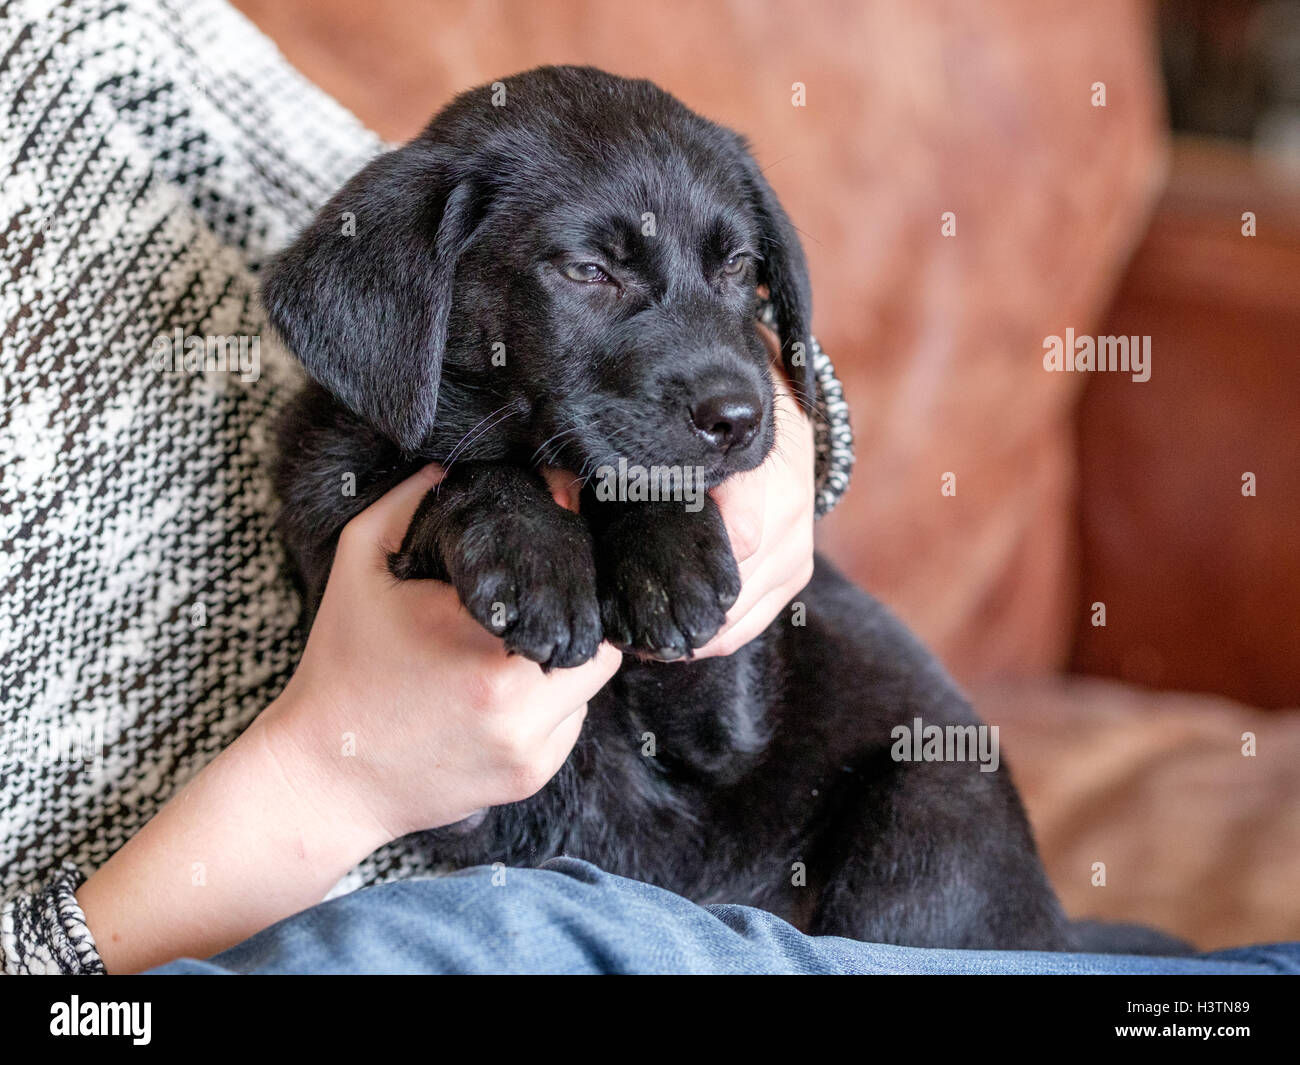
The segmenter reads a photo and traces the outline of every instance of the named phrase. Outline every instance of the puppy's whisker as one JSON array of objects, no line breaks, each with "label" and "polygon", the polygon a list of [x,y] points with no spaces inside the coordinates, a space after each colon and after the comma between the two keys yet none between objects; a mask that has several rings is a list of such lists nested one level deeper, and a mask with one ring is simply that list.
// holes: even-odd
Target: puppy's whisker
[{"label": "puppy's whisker", "polygon": [[[449,473],[454,463],[469,445],[498,426],[510,417],[521,412],[518,408],[506,410],[512,405],[508,403],[483,420],[462,437],[449,454],[444,464],[444,471]],[[503,411],[508,411],[502,417],[495,417]],[[486,424],[490,419],[494,419],[490,424]]]},{"label": "puppy's whisker", "polygon": [[790,153],[772,161],[765,166],[759,168],[761,173],[767,175],[771,169],[790,158],[793,158],[795,153]]},{"label": "puppy's whisker", "polygon": [[[540,445],[535,451],[530,459],[530,465],[537,465],[539,458],[543,457],[543,451],[556,441],[569,434],[580,431],[582,426],[575,421],[573,425],[554,434]],[[546,465],[552,464],[558,456],[558,446],[546,455]]]},{"label": "puppy's whisker", "polygon": [[611,442],[617,443],[621,437],[621,434],[629,430],[627,426],[610,428],[593,416],[592,421],[593,426],[601,433],[607,437],[612,438]]},{"label": "puppy's whisker", "polygon": [[788,399],[792,398],[799,410],[811,420],[816,421],[817,417],[817,409],[815,401],[807,399],[799,394],[792,391],[788,393],[778,392],[774,395],[773,405],[775,409],[783,404]]},{"label": "puppy's whisker", "polygon": [[511,403],[506,403],[483,418],[462,436],[449,452],[447,461],[450,462],[458,453],[470,438],[485,424],[509,407]]},{"label": "puppy's whisker", "polygon": [[774,457],[778,459],[789,468],[791,463],[790,457],[784,448],[779,444],[774,444],[769,453],[769,458]]},{"label": "puppy's whisker", "polygon": [[584,470],[588,465],[592,467],[590,471],[578,478],[580,486],[585,488],[594,476],[603,468],[609,467],[616,462],[619,456],[617,451],[612,451],[597,460],[589,460],[583,464]]},{"label": "puppy's whisker", "polygon": [[[601,468],[615,464],[619,457],[619,452],[615,449],[611,449],[599,457],[585,459],[576,473],[575,480],[581,487],[585,487]],[[623,430],[609,428],[602,423],[593,415],[591,419],[591,426],[600,434],[615,443]]]}]

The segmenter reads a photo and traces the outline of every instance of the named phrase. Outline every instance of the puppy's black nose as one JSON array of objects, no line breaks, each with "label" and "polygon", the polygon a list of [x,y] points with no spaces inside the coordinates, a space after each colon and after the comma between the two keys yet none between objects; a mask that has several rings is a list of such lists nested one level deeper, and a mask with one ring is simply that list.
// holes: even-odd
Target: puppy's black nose
[{"label": "puppy's black nose", "polygon": [[697,433],[714,447],[724,452],[747,445],[753,438],[757,431],[761,415],[758,402],[746,396],[734,394],[717,394],[706,398],[696,403],[691,410],[692,419]]}]

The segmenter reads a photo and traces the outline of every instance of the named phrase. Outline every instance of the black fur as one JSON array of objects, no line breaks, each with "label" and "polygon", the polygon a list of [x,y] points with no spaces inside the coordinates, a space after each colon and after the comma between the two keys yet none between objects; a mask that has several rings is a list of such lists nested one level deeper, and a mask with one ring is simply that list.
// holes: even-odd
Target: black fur
[{"label": "black fur", "polygon": [[[424,500],[391,567],[397,577],[450,579],[470,611],[517,652],[550,668],[585,662],[604,637],[636,653],[592,702],[583,733],[562,771],[535,797],[424,837],[433,854],[449,863],[536,863],[563,852],[704,901],[756,903],[812,931],[885,942],[958,947],[1063,947],[1067,931],[1006,768],[984,774],[974,762],[893,762],[890,729],[918,717],[932,725],[976,723],[971,710],[935,661],[884,609],[821,561],[803,594],[807,625],[783,617],[732,657],[674,663],[715,634],[740,587],[736,565],[716,506],[601,501],[584,489],[581,518],[556,506],[536,470],[541,462],[590,475],[620,457],[640,466],[701,466],[710,485],[763,461],[773,441],[771,368],[754,322],[760,287],[774,303],[786,369],[806,401],[809,285],[798,238],[740,137],[697,116],[653,85],[579,68],[543,68],[507,80],[502,107],[489,86],[460,96],[412,143],[374,161],[344,187],[266,274],[263,296],[273,321],[314,379],[285,417],[278,477],[284,534],[314,610],[343,524],[424,461],[447,465],[447,479]],[[717,394],[753,403],[752,440],[727,421],[696,430],[704,400]],[[597,263],[612,281],[573,280],[566,266]],[[344,473],[356,475],[356,495],[341,492]]]}]

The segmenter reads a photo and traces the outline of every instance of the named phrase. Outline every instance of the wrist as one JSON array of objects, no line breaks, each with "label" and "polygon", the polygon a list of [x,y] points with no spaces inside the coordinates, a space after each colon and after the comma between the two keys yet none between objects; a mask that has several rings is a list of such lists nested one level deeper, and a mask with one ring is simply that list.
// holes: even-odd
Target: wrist
[{"label": "wrist", "polygon": [[324,840],[329,839],[328,850],[335,862],[347,861],[346,869],[401,834],[377,815],[373,795],[374,788],[355,754],[355,737],[326,725],[315,701],[296,690],[292,684],[259,717],[240,738],[255,746],[267,772],[275,776],[289,801],[299,812],[299,818]]},{"label": "wrist", "polygon": [[385,840],[374,823],[346,815],[333,804],[329,781],[284,743],[273,726],[281,708],[271,704],[278,711],[258,720],[201,772],[76,892],[105,968],[114,973],[137,972],[181,956],[208,957],[321,900],[352,867]]}]

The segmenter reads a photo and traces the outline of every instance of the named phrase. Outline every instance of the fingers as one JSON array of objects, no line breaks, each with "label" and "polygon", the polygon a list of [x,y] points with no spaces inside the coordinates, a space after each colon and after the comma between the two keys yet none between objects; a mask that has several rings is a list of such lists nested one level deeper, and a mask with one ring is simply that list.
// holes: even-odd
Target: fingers
[{"label": "fingers", "polygon": [[773,451],[759,469],[726,482],[713,493],[721,509],[739,565],[743,588],[722,630],[694,656],[707,657],[730,654],[763,631],[810,578],[813,561],[811,536],[815,484],[814,435],[812,423],[801,411],[784,378],[777,373],[775,403],[776,439]]},{"label": "fingers", "polygon": [[763,541],[767,507],[768,477],[768,464],[766,462],[757,469],[730,478],[711,492],[721,512],[737,563],[743,563],[755,555]]},{"label": "fingers", "polygon": [[536,664],[520,659],[514,660],[532,671],[525,682],[532,686],[533,697],[526,701],[532,706],[557,708],[549,714],[540,715],[539,725],[544,730],[549,728],[551,734],[543,742],[549,748],[553,749],[557,756],[552,772],[562,763],[576,740],[586,714],[587,704],[605,685],[617,671],[623,660],[623,654],[608,643],[602,643],[594,658],[576,668],[556,669],[543,676]]},{"label": "fingers", "polygon": [[545,787],[565,763],[578,739],[586,716],[587,708],[584,704],[575,709],[569,708],[555,728],[518,754],[507,768],[506,802],[518,802],[530,797]]},{"label": "fingers", "polygon": [[549,487],[553,498],[557,504],[574,512],[578,512],[581,487],[579,477],[568,471],[544,466],[541,472]]},{"label": "fingers", "polygon": [[528,764],[541,770],[541,782],[553,776],[568,756],[581,731],[587,712],[588,702],[605,685],[621,663],[623,655],[609,644],[603,644],[595,658],[582,666],[554,671],[544,675],[534,663],[515,658],[504,670],[511,672],[523,666],[524,673],[509,680],[498,678],[497,687],[503,694],[509,692],[511,697],[504,700],[519,735],[527,737]]},{"label": "fingers", "polygon": [[500,640],[484,629],[466,613],[463,617],[464,625],[465,651],[459,657],[462,662],[476,656],[480,675],[489,679],[493,695],[488,701],[504,706],[525,709],[534,718],[541,735],[549,733],[559,721],[553,714],[560,708],[571,708],[587,703],[617,672],[623,661],[622,652],[607,643],[602,643],[593,658],[581,665],[544,672],[536,662],[508,653]]},{"label": "fingers", "polygon": [[587,715],[588,706],[584,703],[573,710],[558,723],[545,742],[542,760],[549,769],[548,779],[558,771],[568,757],[580,734]]},{"label": "fingers", "polygon": [[794,541],[778,556],[765,559],[757,571],[743,582],[740,597],[732,608],[723,627],[706,645],[695,652],[695,659],[730,655],[761,633],[802,589],[811,577],[813,551]]},{"label": "fingers", "polygon": [[623,660],[622,652],[608,643],[601,643],[594,657],[581,665],[544,671],[536,662],[508,651],[500,636],[489,631],[465,609],[451,585],[435,581],[407,581],[398,585],[396,590],[419,619],[418,624],[446,647],[447,653],[461,663],[475,661],[479,672],[496,680],[507,695],[505,702],[531,703],[544,697],[547,706],[575,706],[593,697],[618,670]]},{"label": "fingers", "polygon": [[545,681],[551,688],[553,698],[560,702],[569,701],[570,705],[584,703],[597,693],[617,672],[623,661],[623,653],[607,642],[602,642],[593,658],[587,662],[575,667],[556,669],[545,675]]},{"label": "fingers", "polygon": [[811,421],[803,414],[783,374],[777,372],[774,376],[775,398],[773,409],[775,440],[773,451],[757,469],[731,477],[711,493],[721,512],[737,562],[743,564],[759,553],[765,537],[772,534],[769,495],[775,493],[787,500],[813,496],[813,430]]},{"label": "fingers", "polygon": [[726,626],[704,647],[695,653],[695,658],[725,657],[731,655],[762,633],[782,611],[790,597],[790,593],[783,587],[769,592],[748,611]]}]

